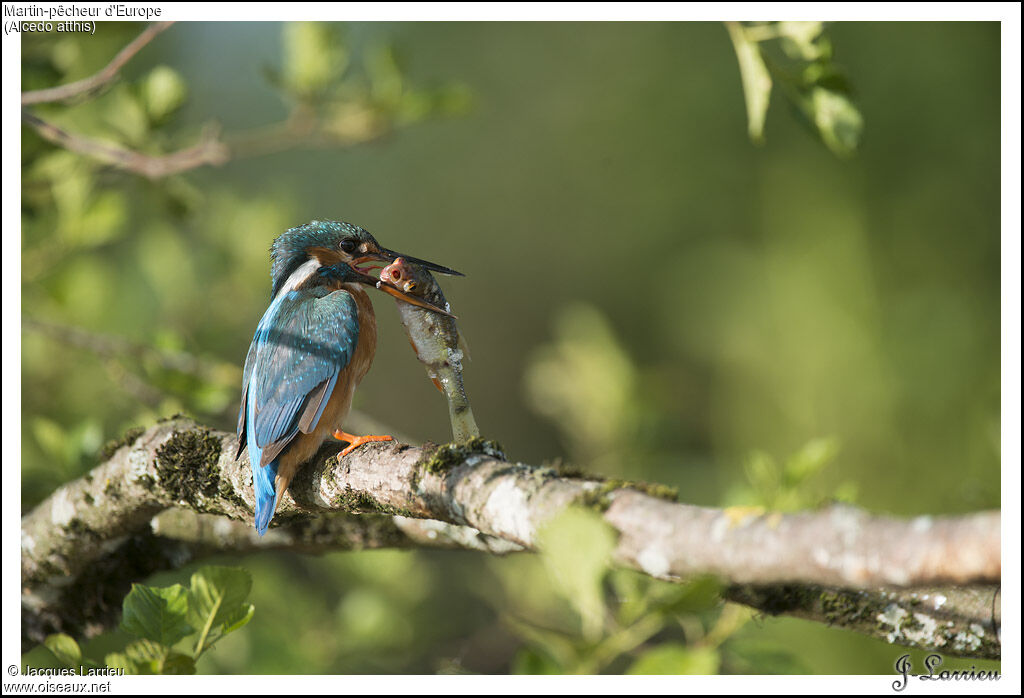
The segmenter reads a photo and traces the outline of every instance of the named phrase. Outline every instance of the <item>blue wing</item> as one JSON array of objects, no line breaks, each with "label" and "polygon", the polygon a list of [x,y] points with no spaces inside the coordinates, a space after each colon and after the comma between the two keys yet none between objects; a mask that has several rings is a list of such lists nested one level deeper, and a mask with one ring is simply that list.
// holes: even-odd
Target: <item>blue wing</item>
[{"label": "blue wing", "polygon": [[277,506],[275,481],[279,456],[299,432],[309,433],[314,430],[329,400],[341,371],[350,361],[359,337],[359,326],[355,301],[348,292],[341,290],[331,292],[324,287],[289,292],[275,299],[264,315],[257,329],[247,357],[243,380],[243,396],[238,425],[239,455],[248,445],[256,495],[256,527],[262,536]]}]

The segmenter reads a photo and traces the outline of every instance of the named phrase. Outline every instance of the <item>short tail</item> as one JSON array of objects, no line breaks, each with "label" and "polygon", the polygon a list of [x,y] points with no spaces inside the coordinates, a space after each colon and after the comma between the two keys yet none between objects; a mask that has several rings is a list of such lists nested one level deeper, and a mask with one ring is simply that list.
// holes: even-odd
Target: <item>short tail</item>
[{"label": "short tail", "polygon": [[253,478],[255,498],[255,527],[260,536],[264,535],[275,512],[277,504],[276,485],[275,483],[278,469],[278,462],[276,459],[270,463],[262,467],[258,465],[259,461],[253,466]]}]

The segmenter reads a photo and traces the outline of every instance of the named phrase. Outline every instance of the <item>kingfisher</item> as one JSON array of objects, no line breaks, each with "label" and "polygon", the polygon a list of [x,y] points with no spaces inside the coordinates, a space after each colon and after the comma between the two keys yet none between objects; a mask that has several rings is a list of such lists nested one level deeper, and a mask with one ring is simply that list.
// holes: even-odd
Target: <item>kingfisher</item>
[{"label": "kingfisher", "polygon": [[[382,247],[366,229],[341,221],[314,221],[283,232],[271,245],[272,300],[257,327],[245,363],[237,433],[239,445],[236,460],[248,448],[255,495],[255,528],[261,537],[266,531],[282,496],[300,466],[312,457],[330,436],[350,444],[338,455],[340,459],[364,443],[393,439],[386,435],[353,435],[342,430],[356,388],[370,368],[376,348],[376,319],[365,285],[372,286],[412,304],[444,314],[449,313],[383,282],[366,272],[406,256]],[[418,264],[438,273],[462,276],[458,271],[416,258]]]}]

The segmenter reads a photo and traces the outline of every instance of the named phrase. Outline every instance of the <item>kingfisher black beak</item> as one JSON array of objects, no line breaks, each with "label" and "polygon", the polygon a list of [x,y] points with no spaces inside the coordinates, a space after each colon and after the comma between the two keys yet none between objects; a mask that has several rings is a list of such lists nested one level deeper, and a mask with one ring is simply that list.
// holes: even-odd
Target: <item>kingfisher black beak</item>
[{"label": "kingfisher black beak", "polygon": [[465,276],[462,273],[444,266],[431,262],[407,255],[398,253],[387,249],[382,248],[381,253],[388,262],[392,262],[401,257],[407,261],[413,263],[430,271],[452,276]]}]

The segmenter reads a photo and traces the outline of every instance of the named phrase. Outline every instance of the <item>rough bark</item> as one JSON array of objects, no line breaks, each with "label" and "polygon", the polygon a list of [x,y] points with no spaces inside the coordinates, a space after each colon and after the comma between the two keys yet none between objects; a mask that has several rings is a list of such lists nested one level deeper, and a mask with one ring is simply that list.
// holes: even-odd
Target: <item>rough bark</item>
[{"label": "rough bark", "polygon": [[94,632],[108,625],[119,604],[118,585],[217,552],[283,549],[311,552],[378,547],[446,546],[500,553],[535,547],[537,531],[554,515],[573,504],[597,509],[619,534],[616,563],[671,581],[708,572],[730,584],[725,597],[773,613],[784,613],[835,624],[902,644],[979,657],[999,656],[999,607],[993,596],[1001,574],[999,512],[906,520],[872,515],[844,505],[790,515],[677,504],[663,486],[563,476],[551,469],[509,462],[495,443],[478,439],[458,445],[415,447],[393,442],[365,445],[339,462],[330,446],[299,474],[281,503],[271,532],[261,540],[252,530],[251,472],[246,458],[235,461],[235,435],[210,430],[187,419],[173,419],[138,434],[85,477],[65,485],[22,519],[23,641],[37,641],[54,630]]}]

